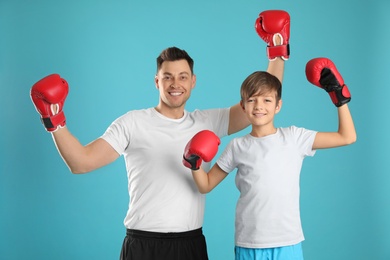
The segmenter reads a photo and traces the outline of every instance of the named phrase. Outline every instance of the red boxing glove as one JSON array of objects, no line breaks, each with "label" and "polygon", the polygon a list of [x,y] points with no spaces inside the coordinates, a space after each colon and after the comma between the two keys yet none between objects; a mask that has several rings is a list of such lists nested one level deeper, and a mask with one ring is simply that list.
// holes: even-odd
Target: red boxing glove
[{"label": "red boxing glove", "polygon": [[326,58],[315,58],[307,62],[305,72],[306,72],[306,76],[309,82],[317,86],[326,90],[329,94],[333,103],[334,103],[337,108],[347,103],[351,100],[351,95],[347,87],[344,83],[344,81],[333,62]]},{"label": "red boxing glove", "polygon": [[204,130],[197,133],[187,144],[185,148],[183,158],[183,162],[184,166],[193,170],[198,170],[203,160],[206,162],[210,162],[214,157],[218,151],[218,147],[220,143],[219,137],[215,135],[212,131]]},{"label": "red boxing glove", "polygon": [[[258,34],[267,44],[267,55],[270,60],[274,60],[278,57],[280,57],[284,60],[288,60],[290,53],[289,45],[290,31],[290,15],[286,11],[280,10],[268,10],[260,13],[255,23],[255,28]],[[281,45],[276,45],[275,37],[278,36],[281,38]]]},{"label": "red boxing glove", "polygon": [[65,116],[62,110],[69,90],[68,83],[57,74],[52,74],[40,80],[33,85],[30,92],[31,97],[36,109],[41,116],[41,120],[43,124],[48,132],[54,132],[59,128],[65,126],[66,122]]}]

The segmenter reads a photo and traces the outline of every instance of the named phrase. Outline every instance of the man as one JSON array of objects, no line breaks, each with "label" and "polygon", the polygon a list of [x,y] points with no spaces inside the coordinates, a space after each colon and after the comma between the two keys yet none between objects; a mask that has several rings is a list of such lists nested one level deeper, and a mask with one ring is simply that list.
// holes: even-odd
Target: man
[{"label": "man", "polygon": [[[183,148],[193,135],[203,129],[211,130],[221,137],[235,133],[247,127],[249,123],[238,103],[229,108],[189,112],[185,110],[185,105],[196,83],[196,76],[193,70],[194,62],[187,52],[175,47],[164,49],[157,59],[157,73],[155,77],[155,85],[159,92],[159,101],[156,107],[139,110],[130,111],[114,121],[103,135],[87,145],[82,145],[67,129],[63,107],[68,91],[68,83],[57,74],[50,75],[35,83],[31,90],[31,97],[46,129],[51,133],[60,154],[73,174],[89,172],[113,162],[121,155],[125,156],[130,200],[128,211],[124,221],[127,231],[122,248],[121,259],[140,259],[147,260],[176,259],[199,260],[208,259],[206,244],[202,231],[205,197],[198,192],[191,176],[181,162]],[[268,44],[270,62],[267,71],[278,77],[282,81],[284,66],[282,55],[287,56],[289,31],[289,17],[276,12],[267,18],[269,24],[278,24],[274,28],[268,29],[262,25],[268,22],[256,20],[257,31]],[[284,36],[284,41],[275,40],[275,35]],[[271,57],[273,52],[278,57]],[[209,165],[205,164],[206,170]]]}]

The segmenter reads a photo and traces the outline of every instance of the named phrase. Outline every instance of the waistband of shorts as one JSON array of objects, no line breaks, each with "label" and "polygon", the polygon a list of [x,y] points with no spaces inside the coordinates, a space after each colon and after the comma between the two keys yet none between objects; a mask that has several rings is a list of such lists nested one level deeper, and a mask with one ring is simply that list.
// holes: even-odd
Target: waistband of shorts
[{"label": "waistband of shorts", "polygon": [[202,228],[197,229],[183,232],[168,232],[164,233],[147,231],[137,230],[131,229],[127,229],[126,234],[128,236],[130,236],[136,238],[157,238],[168,239],[185,238],[202,236],[203,234]]}]

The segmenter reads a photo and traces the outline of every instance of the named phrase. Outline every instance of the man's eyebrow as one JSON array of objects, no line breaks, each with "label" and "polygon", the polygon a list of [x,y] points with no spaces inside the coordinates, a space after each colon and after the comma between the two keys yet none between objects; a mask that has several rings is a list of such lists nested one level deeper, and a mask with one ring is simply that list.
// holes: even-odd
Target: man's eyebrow
[{"label": "man's eyebrow", "polygon": [[[184,72],[180,72],[179,75],[184,75],[182,74],[189,75],[191,74],[189,72],[183,71]],[[163,72],[163,75],[174,75],[172,73],[168,72]]]}]

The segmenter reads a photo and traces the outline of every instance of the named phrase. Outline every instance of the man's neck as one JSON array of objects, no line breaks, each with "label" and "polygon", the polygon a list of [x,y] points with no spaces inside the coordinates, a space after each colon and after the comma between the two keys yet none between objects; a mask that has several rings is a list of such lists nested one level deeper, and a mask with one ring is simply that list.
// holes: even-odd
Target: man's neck
[{"label": "man's neck", "polygon": [[159,105],[155,107],[155,110],[164,116],[168,118],[175,119],[179,119],[183,117],[184,113],[184,107],[172,108],[163,107]]}]

